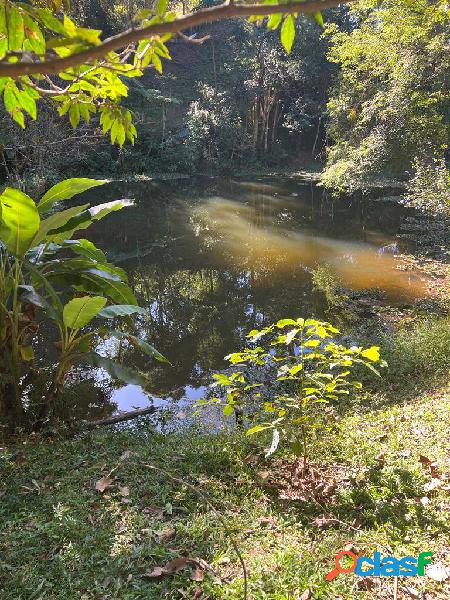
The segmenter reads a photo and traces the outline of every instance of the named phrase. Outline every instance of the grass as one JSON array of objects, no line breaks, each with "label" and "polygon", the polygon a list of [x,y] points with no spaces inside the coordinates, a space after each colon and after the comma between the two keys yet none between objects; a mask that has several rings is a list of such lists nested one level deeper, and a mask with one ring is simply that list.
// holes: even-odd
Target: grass
[{"label": "grass", "polygon": [[[382,409],[345,414],[313,444],[312,460],[328,478],[335,478],[337,488],[331,496],[323,501],[283,499],[280,489],[292,483],[289,474],[293,459],[285,455],[265,462],[251,440],[238,432],[221,435],[200,435],[194,430],[166,436],[156,433],[146,420],[136,430],[88,433],[72,440],[44,440],[31,438],[0,450],[0,595],[3,600],[101,600],[105,599],[140,600],[192,598],[237,600],[243,597],[242,571],[229,539],[216,515],[192,490],[140,465],[148,461],[186,479],[208,496],[235,536],[249,571],[249,597],[255,600],[297,600],[309,597],[316,599],[387,599],[393,597],[393,578],[371,579],[342,574],[331,584],[325,583],[325,574],[332,568],[334,555],[346,545],[370,553],[377,549],[393,556],[415,555],[424,550],[434,551],[436,560],[449,565],[450,500],[444,489],[425,492],[432,473],[418,461],[421,454],[436,462],[440,478],[450,471],[448,447],[450,396],[444,389],[407,403],[388,404]],[[203,581],[192,581],[190,568],[155,581],[142,575],[180,556],[204,558],[216,574],[206,571]],[[450,596],[450,585],[419,577],[399,579],[398,599],[414,598],[443,599]],[[111,472],[112,486],[101,493],[94,488],[97,481]],[[405,588],[414,588],[419,595],[414,597]]]}]

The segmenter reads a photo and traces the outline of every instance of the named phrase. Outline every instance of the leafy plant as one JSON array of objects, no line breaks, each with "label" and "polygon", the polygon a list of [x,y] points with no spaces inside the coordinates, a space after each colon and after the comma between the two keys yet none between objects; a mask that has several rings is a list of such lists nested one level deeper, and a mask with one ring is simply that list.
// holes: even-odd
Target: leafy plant
[{"label": "leafy plant", "polygon": [[444,161],[441,157],[422,161],[416,160],[413,166],[415,171],[414,175],[408,183],[408,192],[406,198],[407,202],[416,208],[423,211],[429,211],[438,214],[450,214],[450,173]]},{"label": "leafy plant", "polygon": [[361,388],[363,384],[350,379],[351,372],[357,365],[364,365],[379,376],[374,364],[385,365],[380,359],[379,349],[376,345],[366,349],[355,346],[349,348],[336,342],[334,338],[341,332],[329,323],[310,319],[283,319],[260,330],[252,330],[247,337],[252,346],[226,356],[231,366],[229,372],[215,374],[213,387],[221,389],[222,393],[208,401],[201,401],[201,407],[205,404],[220,404],[226,416],[244,413],[251,423],[246,435],[272,430],[272,443],[266,455],[274,453],[282,436],[295,453],[303,457],[303,464],[306,468],[308,453],[308,440],[313,430],[323,422],[327,415],[327,405],[349,395],[351,389]]},{"label": "leafy plant", "polygon": [[[60,182],[45,193],[38,203],[18,189],[6,188],[0,199],[0,418],[8,422],[11,429],[28,422],[26,395],[27,387],[35,374],[33,342],[39,327],[38,311],[55,325],[60,337],[56,344],[59,351],[59,362],[46,387],[37,416],[41,421],[49,416],[54,402],[64,385],[65,377],[75,362],[83,360],[106,369],[112,376],[135,383],[145,383],[145,377],[94,353],[95,330],[85,331],[95,317],[110,319],[146,312],[137,305],[136,297],[127,284],[127,275],[123,270],[108,262],[103,252],[87,239],[72,239],[74,234],[109,214],[126,206],[130,201],[116,201],[91,207],[87,204],[56,210],[58,203],[91,188],[102,185],[105,181],[78,178]],[[145,353],[161,361],[168,361],[151,346],[131,336],[121,334]],[[118,335],[113,331],[108,335]]]},{"label": "leafy plant", "polygon": [[[136,131],[130,110],[120,104],[128,94],[127,80],[142,76],[145,69],[151,67],[162,74],[163,61],[171,58],[167,43],[173,36],[192,26],[235,16],[250,17],[253,13],[251,5],[235,7],[226,3],[197,11],[187,16],[179,16],[169,9],[169,0],[159,0],[150,8],[143,8],[130,16],[134,26],[118,34],[102,40],[102,30],[79,26],[72,17],[71,1],[35,0],[29,3],[0,0],[0,91],[3,95],[5,108],[13,120],[24,129],[27,117],[37,119],[37,102],[46,97],[61,116],[67,115],[74,129],[83,121],[89,125],[92,116],[98,116],[103,132],[110,134],[111,142],[122,146],[126,139],[134,143]],[[282,13],[286,13],[281,30],[281,40],[287,52],[291,50],[295,35],[295,20],[300,12],[312,12],[312,7],[299,1],[295,14],[292,7],[280,2],[280,15],[274,15],[272,6],[255,5],[264,16],[271,15],[270,29],[276,29],[281,21]],[[321,15],[316,15],[317,20],[322,23]]]}]

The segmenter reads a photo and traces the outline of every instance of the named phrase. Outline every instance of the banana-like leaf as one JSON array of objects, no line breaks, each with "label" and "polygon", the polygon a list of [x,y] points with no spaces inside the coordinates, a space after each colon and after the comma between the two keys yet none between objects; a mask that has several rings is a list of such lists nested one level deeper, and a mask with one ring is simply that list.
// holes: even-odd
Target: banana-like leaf
[{"label": "banana-like leaf", "polygon": [[71,329],[80,329],[89,323],[105,305],[107,301],[106,298],[99,296],[83,296],[85,297],[75,298],[70,301],[64,306],[63,315],[64,324]]},{"label": "banana-like leaf", "polygon": [[41,222],[40,227],[32,242],[32,246],[36,246],[45,240],[45,241],[49,242],[53,241],[52,231],[62,227],[71,219],[82,212],[87,209],[89,205],[85,203],[85,205],[73,207],[67,209],[53,214]]},{"label": "banana-like leaf", "polygon": [[87,190],[107,183],[107,180],[99,180],[84,178],[72,178],[60,182],[48,190],[41,200],[38,207],[39,211],[41,214],[46,212],[57,202],[68,199]]},{"label": "banana-like leaf", "polygon": [[107,306],[101,310],[98,314],[99,317],[110,319],[117,317],[129,316],[135,314],[146,314],[146,310],[138,306],[134,305],[117,305],[113,305]]},{"label": "banana-like leaf", "polygon": [[0,238],[11,254],[18,257],[22,257],[30,247],[33,239],[38,231],[40,224],[40,217],[36,206],[33,200],[28,196],[19,190],[7,187],[0,196]]},{"label": "banana-like leaf", "polygon": [[106,257],[103,251],[98,248],[90,241],[86,239],[79,239],[75,240],[66,240],[63,246],[68,248],[77,254],[96,261],[102,263],[106,263],[107,261]]},{"label": "banana-like leaf", "polygon": [[151,356],[157,360],[166,363],[171,364],[169,360],[151,345],[145,341],[131,334],[126,333],[119,331],[113,330],[109,332],[115,337],[119,339],[123,339],[127,340],[130,344],[136,347],[149,356]]},{"label": "banana-like leaf", "polygon": [[75,232],[89,227],[93,221],[97,221],[101,219],[112,212],[114,212],[133,204],[131,200],[124,199],[110,202],[89,208],[71,219],[64,225],[53,232],[53,240],[57,243],[62,243],[72,237]]},{"label": "banana-like leaf", "polygon": [[120,380],[127,384],[130,384],[144,386],[147,382],[146,378],[142,374],[119,363],[111,359],[99,355],[96,353],[92,352],[83,357],[86,362],[91,365],[105,370],[112,377]]}]

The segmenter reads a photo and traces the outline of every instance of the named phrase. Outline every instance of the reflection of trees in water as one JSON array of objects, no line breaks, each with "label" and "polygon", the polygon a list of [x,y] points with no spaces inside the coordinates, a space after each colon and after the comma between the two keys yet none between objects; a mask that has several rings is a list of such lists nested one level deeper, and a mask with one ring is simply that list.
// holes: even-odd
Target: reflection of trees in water
[{"label": "reflection of trees in water", "polygon": [[[317,262],[317,253],[336,255],[335,249],[347,249],[346,238],[383,245],[391,240],[381,232],[396,229],[399,217],[397,208],[362,205],[347,198],[334,204],[312,185],[299,185],[298,181],[277,179],[261,181],[234,181],[222,179],[193,180],[173,185],[165,183],[117,184],[109,190],[116,196],[136,197],[136,207],[112,215],[106,227],[98,227],[98,243],[127,270],[142,305],[148,309],[148,315],[120,325],[152,344],[172,361],[173,367],[148,359],[125,342],[116,342],[111,353],[120,352],[124,362],[149,374],[148,393],[162,397],[188,384],[196,387],[209,382],[209,372],[224,367],[223,356],[241,346],[245,335],[251,329],[284,316],[325,316],[322,294],[313,292],[309,271]],[[330,246],[327,236],[335,237]]]},{"label": "reflection of trees in water", "polygon": [[230,350],[241,346],[246,333],[252,329],[286,314],[316,313],[307,297],[304,276],[294,271],[287,287],[284,277],[277,277],[275,271],[262,264],[260,270],[253,268],[245,271],[229,270],[223,271],[211,268],[202,268],[198,270],[182,269],[169,272],[152,265],[147,265],[132,272],[132,283],[144,306],[148,306],[148,315],[127,326],[127,330],[142,337],[154,345],[172,361],[173,367],[150,362],[131,347],[122,348],[122,359],[149,374],[148,391],[155,395],[162,396],[181,386],[190,385],[196,387],[209,382],[210,371],[224,367],[223,358]]}]

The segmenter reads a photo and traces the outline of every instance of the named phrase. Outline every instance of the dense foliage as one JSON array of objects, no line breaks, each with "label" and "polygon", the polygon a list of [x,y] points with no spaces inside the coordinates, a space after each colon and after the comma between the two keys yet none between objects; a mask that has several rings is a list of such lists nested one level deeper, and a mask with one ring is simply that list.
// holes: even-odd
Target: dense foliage
[{"label": "dense foliage", "polygon": [[328,105],[330,119],[328,134],[331,143],[328,152],[328,162],[322,181],[329,187],[352,190],[377,177],[389,175],[405,177],[415,160],[428,161],[434,157],[441,159],[449,140],[450,83],[448,76],[450,69],[449,37],[450,13],[447,1],[441,0],[436,2],[400,0],[361,0],[350,7],[352,24],[351,32],[332,25],[327,28],[331,44],[329,59],[340,66],[338,81]]},{"label": "dense foliage", "polygon": [[209,403],[222,405],[225,416],[234,414],[243,415],[253,424],[247,431],[249,435],[269,430],[273,433],[272,442],[266,455],[274,454],[282,437],[290,446],[294,453],[303,457],[303,463],[306,467],[308,442],[312,432],[319,427],[323,427],[330,415],[327,409],[328,404],[349,395],[351,388],[362,388],[360,382],[348,378],[357,365],[363,365],[378,373],[372,364],[380,362],[379,348],[375,346],[366,349],[356,346],[346,347],[335,340],[340,331],[328,323],[310,319],[297,318],[281,320],[260,330],[252,330],[248,335],[249,347],[226,357],[232,367],[228,373],[216,373],[214,385],[226,393],[212,398]]},{"label": "dense foliage", "polygon": [[[87,239],[72,239],[75,233],[85,229],[110,213],[126,206],[127,202],[112,202],[91,207],[87,203],[55,211],[58,204],[105,182],[87,179],[71,179],[59,183],[48,190],[37,203],[18,189],[6,188],[0,197],[0,426],[7,426],[11,429],[44,423],[52,414],[54,405],[63,389],[67,375],[75,363],[83,361],[106,370],[113,376],[128,382],[145,385],[145,377],[96,353],[96,330],[85,330],[95,317],[110,319],[146,312],[139,307],[134,292],[127,286],[127,273],[109,262],[103,252]],[[37,370],[35,363],[35,352],[43,342],[38,333],[43,324],[40,312],[54,325],[56,336],[53,340],[58,351],[55,368],[47,365]],[[165,358],[145,342],[123,332],[109,331],[109,335],[129,340],[143,352],[164,362]]]}]

